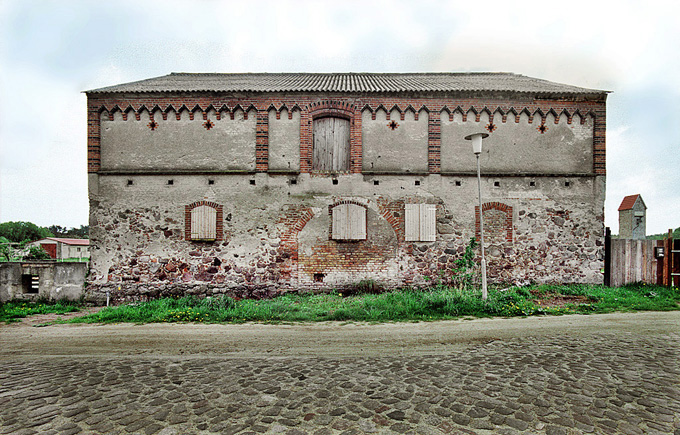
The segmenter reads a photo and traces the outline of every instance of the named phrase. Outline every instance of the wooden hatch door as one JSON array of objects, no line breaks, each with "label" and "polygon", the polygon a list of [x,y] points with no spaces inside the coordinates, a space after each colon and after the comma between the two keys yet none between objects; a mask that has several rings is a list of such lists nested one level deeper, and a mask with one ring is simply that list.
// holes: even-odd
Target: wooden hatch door
[{"label": "wooden hatch door", "polygon": [[313,123],[313,158],[312,169],[317,171],[336,172],[350,171],[350,122],[346,119],[335,117],[316,118]]}]

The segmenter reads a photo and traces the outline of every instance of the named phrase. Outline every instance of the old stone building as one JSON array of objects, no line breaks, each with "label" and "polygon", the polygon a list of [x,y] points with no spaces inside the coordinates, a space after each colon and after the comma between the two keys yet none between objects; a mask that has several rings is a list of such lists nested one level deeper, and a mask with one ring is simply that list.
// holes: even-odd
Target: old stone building
[{"label": "old stone building", "polygon": [[476,161],[467,134],[488,132],[481,157],[483,208],[490,276],[495,281],[527,280],[601,283],[605,181],[605,91],[580,88],[507,73],[337,74],[175,74],[87,91],[91,258],[90,293],[110,289],[131,296],[189,292],[263,296],[279,290],[335,288],[372,280],[383,286],[423,285],[448,279],[454,264],[478,228]]}]

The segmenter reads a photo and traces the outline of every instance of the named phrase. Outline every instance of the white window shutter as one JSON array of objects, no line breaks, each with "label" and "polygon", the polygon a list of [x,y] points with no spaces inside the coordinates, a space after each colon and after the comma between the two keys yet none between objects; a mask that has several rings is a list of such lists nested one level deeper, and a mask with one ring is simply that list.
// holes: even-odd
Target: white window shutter
[{"label": "white window shutter", "polygon": [[337,240],[341,240],[346,239],[346,224],[347,212],[345,204],[341,204],[333,208],[332,215],[333,222],[332,223],[332,238]]},{"label": "white window shutter", "polygon": [[364,240],[367,238],[366,229],[366,209],[361,206],[353,204],[349,204],[349,224],[350,222],[349,231],[349,238],[353,240]]},{"label": "white window shutter", "polygon": [[203,205],[204,206],[195,207],[191,212],[191,240],[216,240],[216,233],[217,221],[216,216],[217,214],[215,209],[211,207]]},{"label": "white window shutter", "polygon": [[436,241],[436,204],[420,204],[420,241]]},{"label": "white window shutter", "polygon": [[405,241],[420,241],[420,210],[418,204],[405,204]]},{"label": "white window shutter", "polygon": [[366,225],[366,208],[355,204],[341,204],[333,208],[332,215],[332,238],[336,240],[364,240],[367,238]]}]

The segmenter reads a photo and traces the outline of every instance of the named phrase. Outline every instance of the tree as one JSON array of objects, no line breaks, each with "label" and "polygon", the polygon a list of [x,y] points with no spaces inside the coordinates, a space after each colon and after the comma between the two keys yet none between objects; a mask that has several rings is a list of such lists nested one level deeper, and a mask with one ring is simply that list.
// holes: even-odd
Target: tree
[{"label": "tree", "polygon": [[0,223],[0,237],[4,237],[11,242],[18,243],[26,241],[34,241],[49,237],[53,237],[53,234],[46,228],[38,226],[30,222],[25,222],[20,221],[16,222],[8,222]]}]

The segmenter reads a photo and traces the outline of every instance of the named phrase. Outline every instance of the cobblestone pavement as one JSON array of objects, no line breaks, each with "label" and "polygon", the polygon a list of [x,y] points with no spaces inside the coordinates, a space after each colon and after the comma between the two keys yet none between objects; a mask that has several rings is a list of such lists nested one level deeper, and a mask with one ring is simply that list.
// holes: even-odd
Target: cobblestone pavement
[{"label": "cobblestone pavement", "polygon": [[0,433],[25,434],[187,434],[200,433],[237,434],[256,433],[313,434],[409,433],[420,434],[653,434],[680,434],[680,331],[638,334],[613,330],[572,335],[567,332],[507,339],[479,341],[434,355],[385,354],[380,356],[286,356],[262,357],[147,355],[65,357],[61,356],[1,358],[0,377]]}]

